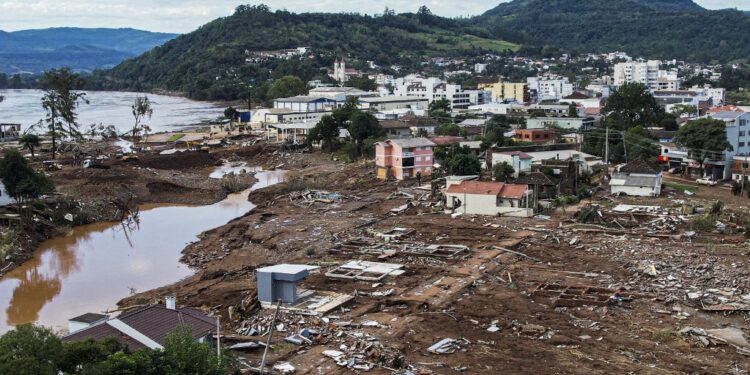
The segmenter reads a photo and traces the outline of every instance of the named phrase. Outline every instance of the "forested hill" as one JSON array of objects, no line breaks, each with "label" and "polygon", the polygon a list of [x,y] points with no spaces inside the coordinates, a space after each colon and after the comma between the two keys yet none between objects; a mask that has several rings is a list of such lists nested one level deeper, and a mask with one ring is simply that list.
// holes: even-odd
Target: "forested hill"
[{"label": "forested hill", "polygon": [[502,35],[514,42],[541,48],[546,46],[550,49],[562,48],[582,52],[593,52],[624,51],[636,56],[651,58],[676,59],[699,62],[723,62],[735,60],[747,60],[750,55],[750,17],[744,12],[733,10],[705,10],[690,0],[517,0],[501,4],[482,15],[472,19],[473,23],[488,30],[495,35]]},{"label": "forested hill", "polygon": [[[306,80],[325,78],[325,67],[331,67],[336,57],[348,57],[351,67],[362,69],[366,61],[372,61],[382,67],[401,66],[407,71],[419,68],[426,56],[461,57],[477,56],[489,52],[500,54],[521,49],[524,54],[554,56],[559,53],[624,51],[638,57],[687,60],[693,62],[725,62],[748,59],[750,55],[750,17],[737,10],[708,11],[688,0],[516,0],[499,5],[479,17],[452,19],[435,16],[422,7],[418,13],[397,14],[388,11],[376,16],[352,14],[314,13],[297,14],[285,11],[272,11],[264,5],[238,7],[233,15],[212,21],[193,32],[179,37],[136,58],[127,60],[109,71],[97,72],[90,81],[94,89],[163,90],[181,93],[196,99],[235,99],[246,96],[250,85],[255,98],[265,99],[269,80],[287,75],[294,75]],[[304,59],[274,60],[253,59],[254,52],[309,47],[313,52]]]},{"label": "forested hill", "polygon": [[175,37],[175,34],[156,33],[132,29],[82,28],[51,28],[8,32],[0,31],[0,73],[14,74],[22,72],[39,73],[47,69],[65,66],[77,71],[87,71],[115,66],[126,58],[136,56]]},{"label": "forested hill", "polygon": [[[239,6],[233,15],[215,20],[186,35],[181,36],[134,59],[127,60],[110,71],[96,75],[94,81],[99,88],[125,88],[142,90],[161,89],[181,92],[198,99],[233,99],[246,91],[240,83],[260,84],[270,78],[293,74],[305,80],[321,76],[320,67],[332,67],[335,58],[345,56],[360,62],[373,61],[385,68],[394,64],[402,66],[417,65],[424,56],[468,56],[491,52],[500,54],[519,46],[504,42],[498,33],[491,39],[486,29],[475,27],[463,20],[442,18],[425,12],[413,14],[395,14],[391,12],[376,16],[349,14],[312,13],[296,14],[285,11],[272,11],[262,6]],[[315,56],[312,60],[282,62],[278,61],[246,63],[246,52],[285,49],[310,46]]]}]

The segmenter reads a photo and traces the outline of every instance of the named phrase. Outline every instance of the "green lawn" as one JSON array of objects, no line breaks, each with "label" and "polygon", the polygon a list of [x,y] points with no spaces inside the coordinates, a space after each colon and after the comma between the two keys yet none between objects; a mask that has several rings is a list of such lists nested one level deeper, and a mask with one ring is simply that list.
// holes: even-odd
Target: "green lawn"
[{"label": "green lawn", "polygon": [[696,191],[697,187],[693,186],[685,185],[674,182],[668,181],[667,181],[663,183],[665,186],[679,191],[684,193],[686,191],[691,192],[691,193]]},{"label": "green lawn", "polygon": [[167,142],[175,142],[185,136],[185,134],[180,133],[170,136],[167,140]]}]

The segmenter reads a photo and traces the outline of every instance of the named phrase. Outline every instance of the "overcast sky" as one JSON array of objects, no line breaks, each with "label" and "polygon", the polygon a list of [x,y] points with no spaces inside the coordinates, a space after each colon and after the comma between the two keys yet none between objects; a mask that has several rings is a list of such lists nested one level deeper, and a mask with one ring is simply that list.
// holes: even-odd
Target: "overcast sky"
[{"label": "overcast sky", "polygon": [[[425,4],[436,14],[449,17],[478,15],[492,7],[493,0],[424,0],[420,1],[406,0],[267,0],[262,2],[229,0],[0,0],[0,30],[11,31],[15,30],[64,26],[87,27],[130,27],[144,30],[183,33],[188,32],[213,19],[231,14],[233,10],[238,4],[249,3],[265,3],[273,9],[285,9],[296,12],[339,12],[380,13],[387,6],[399,12],[414,11],[418,8],[417,4]],[[734,8],[750,10],[750,0],[695,0],[701,5],[709,9]]]}]

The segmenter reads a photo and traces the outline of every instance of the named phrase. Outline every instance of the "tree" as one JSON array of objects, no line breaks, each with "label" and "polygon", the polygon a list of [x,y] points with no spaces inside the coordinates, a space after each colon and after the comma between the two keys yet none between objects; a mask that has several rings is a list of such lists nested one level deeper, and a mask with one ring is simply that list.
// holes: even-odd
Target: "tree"
[{"label": "tree", "polygon": [[676,104],[672,107],[671,114],[675,117],[681,117],[684,115],[690,116],[697,115],[698,111],[696,106],[687,104]]},{"label": "tree", "polygon": [[334,109],[332,116],[336,121],[338,128],[347,128],[350,120],[352,116],[355,112],[360,112],[360,109],[358,107],[358,99],[355,97],[348,97],[344,105],[338,108]]},{"label": "tree", "polygon": [[24,148],[28,149],[33,156],[31,157],[35,159],[35,148],[41,145],[40,137],[37,135],[28,133],[21,136],[18,141],[20,145]]},{"label": "tree", "polygon": [[117,339],[111,337],[100,341],[96,341],[92,339],[67,343],[63,344],[63,352],[58,365],[59,369],[64,373],[76,373],[81,369],[86,369],[92,367],[96,367],[98,363],[104,361],[110,356],[118,352],[122,352],[125,348]]},{"label": "tree", "polygon": [[239,113],[236,109],[231,106],[224,110],[224,116],[229,119],[232,122],[236,121],[239,115]]},{"label": "tree", "polygon": [[329,152],[333,152],[333,147],[339,136],[339,128],[335,119],[330,115],[324,115],[321,119],[311,131],[307,138],[308,145],[314,142],[321,142],[323,147],[328,146]]},{"label": "tree", "polygon": [[144,130],[143,126],[141,125],[141,121],[145,118],[151,118],[153,114],[153,110],[151,106],[151,103],[147,96],[138,96],[131,107],[133,116],[135,121],[134,126],[132,130],[132,137],[135,138]]},{"label": "tree", "polygon": [[428,108],[431,116],[432,114],[433,116],[433,112],[442,112],[449,113],[451,110],[451,105],[450,101],[446,98],[440,98],[442,99],[435,100],[431,103],[430,103]]},{"label": "tree", "polygon": [[578,109],[575,103],[570,103],[568,109],[568,117],[573,118],[577,118],[578,116]]},{"label": "tree", "polygon": [[348,130],[352,138],[360,148],[366,138],[383,136],[384,132],[378,120],[371,113],[358,111],[352,114]]},{"label": "tree", "polygon": [[163,358],[167,369],[166,373],[170,375],[186,374],[195,375],[226,375],[228,372],[229,360],[227,356],[217,357],[216,353],[208,344],[202,343],[198,343],[194,338],[189,327],[178,327],[173,333],[166,336],[164,341]]},{"label": "tree", "polygon": [[660,154],[660,150],[652,138],[649,132],[641,126],[636,126],[626,131],[624,136],[625,150],[627,153],[627,160],[634,160],[639,159],[648,160],[653,160]]},{"label": "tree", "polygon": [[727,150],[732,150],[732,146],[728,141],[726,134],[726,125],[722,120],[709,119],[708,118],[690,121],[681,127],[678,131],[674,139],[675,144],[688,149],[690,157],[699,161],[702,169],[705,160],[715,153],[722,153]]},{"label": "tree", "polygon": [[627,130],[635,126],[640,125],[644,127],[650,127],[656,125],[661,117],[663,110],[658,104],[653,96],[643,84],[639,83],[626,83],[618,88],[608,99],[603,111],[606,115],[605,122],[607,126],[616,128],[620,130]]},{"label": "tree", "polygon": [[514,176],[515,172],[514,168],[506,162],[502,162],[504,163],[499,163],[494,165],[492,169],[493,175],[494,180],[498,182],[506,182]]},{"label": "tree", "polygon": [[431,22],[432,18],[432,12],[427,6],[423,5],[421,6],[420,6],[417,12],[417,18],[419,22],[424,24],[428,24]]},{"label": "tree", "polygon": [[660,125],[664,130],[669,131],[676,131],[680,128],[675,118],[668,114],[664,116],[664,118],[660,121]]},{"label": "tree", "polygon": [[40,172],[35,172],[28,164],[25,158],[16,150],[10,149],[5,151],[4,157],[0,162],[0,177],[5,188],[8,193],[19,205],[28,200],[35,199],[44,194],[50,193],[54,190],[54,186],[51,180],[47,176]]},{"label": "tree", "polygon": [[437,135],[452,136],[459,136],[461,132],[461,128],[457,125],[452,123],[444,123],[440,125],[439,126],[435,131]]},{"label": "tree", "polygon": [[447,162],[446,167],[449,174],[454,175],[462,176],[471,175],[476,175],[480,174],[481,170],[481,164],[479,160],[475,156],[468,154],[460,154],[453,157]]},{"label": "tree", "polygon": [[346,82],[345,86],[357,88],[364,91],[373,91],[377,90],[378,86],[376,81],[367,77],[354,77],[350,77],[348,81]]},{"label": "tree", "polygon": [[[85,93],[75,91],[84,85],[85,82],[80,75],[72,73],[66,67],[58,70],[54,69],[45,72],[40,80],[40,85],[45,91],[42,101],[42,106],[47,112],[46,120],[48,124],[49,133],[52,138],[52,158],[54,159],[56,155],[57,141],[60,137],[66,136],[76,138],[81,136],[78,130],[77,117],[76,110],[80,102],[88,103],[85,97]],[[67,124],[67,129],[62,125]]]},{"label": "tree", "polygon": [[0,373],[5,374],[28,375],[58,375],[58,364],[62,357],[63,345],[60,339],[47,329],[30,325],[20,325],[0,337]]},{"label": "tree", "polygon": [[289,75],[279,79],[274,82],[269,90],[268,95],[271,99],[290,97],[306,94],[308,91],[306,84],[298,77]]}]

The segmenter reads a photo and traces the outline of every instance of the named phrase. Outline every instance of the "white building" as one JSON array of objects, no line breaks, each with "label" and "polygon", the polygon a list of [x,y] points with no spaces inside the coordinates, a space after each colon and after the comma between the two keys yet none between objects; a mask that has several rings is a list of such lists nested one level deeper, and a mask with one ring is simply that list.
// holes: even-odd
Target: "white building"
[{"label": "white building", "polygon": [[611,193],[615,195],[620,195],[649,197],[657,197],[661,194],[662,178],[663,172],[658,166],[652,165],[644,161],[639,159],[622,166],[619,170],[612,174],[610,185]]},{"label": "white building", "polygon": [[363,110],[369,110],[381,112],[403,109],[407,109],[412,111],[425,110],[428,106],[428,100],[425,98],[410,96],[385,96],[383,97],[361,97],[359,100],[360,108]]},{"label": "white building", "polygon": [[575,85],[569,82],[568,77],[550,76],[544,76],[540,77],[528,77],[527,80],[530,92],[536,92],[537,101],[548,100],[559,100],[572,94],[575,90]]},{"label": "white building", "polygon": [[614,84],[619,87],[627,83],[641,83],[647,87],[650,91],[672,91],[680,89],[681,83],[676,70],[667,71],[660,69],[661,61],[655,60],[651,60],[644,62],[626,62],[615,64],[614,71]]},{"label": "white building", "polygon": [[467,215],[478,215],[524,217],[532,217],[535,210],[531,206],[533,199],[533,192],[528,189],[527,185],[507,184],[499,182],[464,181],[458,182],[449,181],[446,192],[446,208],[450,209],[455,213],[461,213]]},{"label": "white building", "polygon": [[428,100],[428,104],[436,100],[447,99],[451,104],[451,108],[461,109],[465,109],[472,105],[477,105],[489,102],[489,95],[485,92],[481,90],[463,90],[461,85],[450,84],[436,77],[422,77],[415,75],[410,75],[395,80],[394,93],[397,96],[406,96],[424,98]]},{"label": "white building", "polygon": [[337,101],[324,97],[302,96],[295,96],[297,97],[279,98],[274,100],[274,108],[279,109],[287,109],[294,112],[320,112],[329,111],[336,107]]}]

